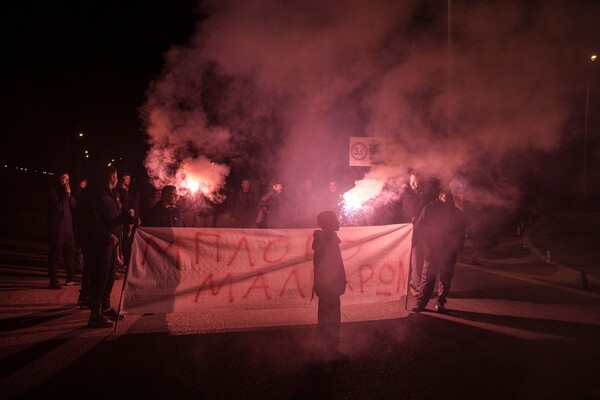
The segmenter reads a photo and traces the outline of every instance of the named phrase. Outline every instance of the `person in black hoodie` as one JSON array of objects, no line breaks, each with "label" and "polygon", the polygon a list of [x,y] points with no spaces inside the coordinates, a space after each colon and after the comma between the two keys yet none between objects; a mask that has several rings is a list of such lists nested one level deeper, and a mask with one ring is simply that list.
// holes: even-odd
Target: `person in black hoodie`
[{"label": "person in black hoodie", "polygon": [[48,265],[48,272],[50,280],[49,289],[57,290],[62,288],[58,280],[58,275],[57,270],[59,257],[62,253],[67,273],[66,285],[70,286],[77,283],[75,276],[74,260],[75,252],[75,247],[73,223],[73,212],[77,203],[75,197],[71,195],[71,190],[69,182],[69,176],[66,172],[59,175],[59,179],[50,189],[50,198],[48,212],[48,234],[49,242]]},{"label": "person in black hoodie", "polygon": [[428,303],[432,296],[437,276],[439,276],[438,298],[434,309],[439,313],[447,313],[445,306],[450,289],[451,282],[458,253],[464,248],[466,226],[462,211],[454,205],[452,194],[448,191],[443,190],[439,193],[438,200],[429,203],[422,211],[415,224],[413,236],[413,241],[423,246],[424,262],[420,285],[418,289],[417,303],[413,310],[415,312],[420,312],[425,310]]},{"label": "person in black hoodie", "polygon": [[88,325],[92,327],[111,327],[114,321],[121,318],[115,309],[110,306],[110,298],[116,275],[116,260],[120,234],[122,224],[136,221],[123,209],[118,193],[115,189],[117,185],[117,171],[111,167],[104,167],[99,175],[98,186],[93,188],[90,194],[90,205],[89,212],[86,218],[89,224],[89,234],[90,268],[91,276],[88,293],[91,309],[91,313]]},{"label": "person in black hoodie", "polygon": [[341,314],[340,307],[340,296],[345,293],[346,283],[346,275],[339,246],[340,240],[335,232],[339,230],[339,221],[334,211],[323,211],[317,217],[317,224],[323,230],[315,230],[313,234],[314,239],[312,246],[314,253],[314,292],[318,297],[318,320],[314,358],[325,360],[331,360],[339,356],[338,349],[340,341]]}]

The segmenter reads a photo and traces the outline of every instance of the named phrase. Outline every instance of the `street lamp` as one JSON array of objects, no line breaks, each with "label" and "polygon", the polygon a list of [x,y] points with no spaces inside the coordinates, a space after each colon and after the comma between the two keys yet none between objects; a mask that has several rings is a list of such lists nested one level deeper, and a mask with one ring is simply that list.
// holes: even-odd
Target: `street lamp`
[{"label": "street lamp", "polygon": [[[587,200],[587,148],[588,126],[589,104],[590,80],[590,76],[589,72],[587,77],[586,92],[585,110],[584,131],[584,141],[583,174],[583,204],[585,208]],[[598,56],[594,54],[590,58],[591,63],[595,62]]]}]

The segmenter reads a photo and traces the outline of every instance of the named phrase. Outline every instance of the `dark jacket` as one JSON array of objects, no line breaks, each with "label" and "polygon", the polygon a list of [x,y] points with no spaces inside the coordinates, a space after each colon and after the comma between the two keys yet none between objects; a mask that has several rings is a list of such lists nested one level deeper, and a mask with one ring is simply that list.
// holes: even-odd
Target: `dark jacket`
[{"label": "dark jacket", "polygon": [[247,192],[240,191],[235,194],[232,199],[231,213],[231,217],[234,218],[234,226],[236,227],[243,228],[256,227],[256,221],[258,210],[258,200],[254,192],[251,190]]},{"label": "dark jacket", "polygon": [[327,297],[340,296],[345,292],[346,284],[346,276],[340,249],[339,246],[340,240],[335,232],[329,231],[316,230],[313,234],[313,242],[312,247],[314,251],[314,290],[318,297]]},{"label": "dark jacket", "polygon": [[142,221],[142,226],[153,227],[185,227],[184,221],[180,211],[176,206],[165,207],[162,202],[158,202],[148,211],[145,217]]},{"label": "dark jacket", "polygon": [[123,211],[117,191],[106,188],[96,188],[90,194],[90,199],[88,219],[90,225],[88,231],[90,243],[95,246],[109,246],[112,244],[111,235],[120,236],[121,226],[127,220],[127,216]]},{"label": "dark jacket", "polygon": [[62,186],[58,185],[53,185],[50,190],[48,209],[48,232],[50,236],[54,236],[60,233],[73,233],[73,217],[72,213],[75,208],[77,203],[75,197],[66,192]]},{"label": "dark jacket", "polygon": [[259,215],[257,218],[257,223],[264,223],[265,228],[273,229],[286,228],[287,224],[286,212],[285,208],[287,205],[284,196],[274,191],[271,191],[262,197],[259,203]]},{"label": "dark jacket", "polygon": [[424,197],[422,193],[414,190],[409,186],[402,190],[401,194],[402,212],[401,221],[407,223],[414,222],[421,212],[423,208],[424,204]]},{"label": "dark jacket", "polygon": [[428,260],[449,260],[456,261],[457,254],[464,247],[466,225],[462,212],[450,202],[444,202],[437,200],[426,205],[416,221],[413,236],[414,243],[422,243],[424,250],[424,257]]}]

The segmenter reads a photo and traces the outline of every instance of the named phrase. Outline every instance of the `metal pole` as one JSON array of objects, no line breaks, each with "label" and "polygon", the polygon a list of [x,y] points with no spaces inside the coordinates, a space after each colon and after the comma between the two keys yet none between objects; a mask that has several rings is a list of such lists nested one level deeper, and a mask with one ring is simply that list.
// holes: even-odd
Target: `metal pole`
[{"label": "metal pole", "polygon": [[448,0],[448,45],[448,66],[447,89],[447,133],[450,138],[453,133],[453,118],[452,89],[453,67],[453,62],[452,43],[453,39],[452,18],[452,0]]},{"label": "metal pole", "polygon": [[588,125],[589,98],[590,84],[589,77],[587,81],[586,92],[585,112],[584,133],[584,144],[583,167],[583,206],[585,207],[587,199],[587,147]]}]

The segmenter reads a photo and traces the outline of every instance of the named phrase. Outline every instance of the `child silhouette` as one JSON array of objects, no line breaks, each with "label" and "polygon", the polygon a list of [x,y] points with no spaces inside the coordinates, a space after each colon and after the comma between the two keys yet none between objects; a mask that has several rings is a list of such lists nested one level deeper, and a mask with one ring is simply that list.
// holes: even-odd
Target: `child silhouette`
[{"label": "child silhouette", "polygon": [[341,314],[340,309],[340,296],[345,293],[346,283],[346,276],[339,246],[340,240],[335,232],[339,230],[339,221],[334,211],[324,211],[317,216],[317,223],[321,230],[315,230],[313,234],[314,239],[312,246],[314,253],[314,291],[318,298],[318,319],[317,332],[313,357],[325,360],[332,360],[339,357],[338,348],[340,341]]}]

